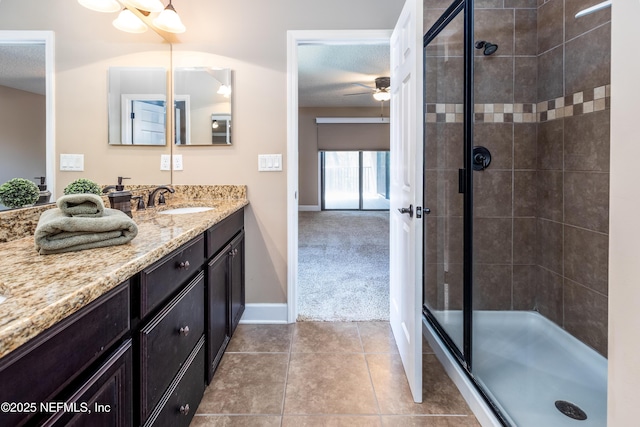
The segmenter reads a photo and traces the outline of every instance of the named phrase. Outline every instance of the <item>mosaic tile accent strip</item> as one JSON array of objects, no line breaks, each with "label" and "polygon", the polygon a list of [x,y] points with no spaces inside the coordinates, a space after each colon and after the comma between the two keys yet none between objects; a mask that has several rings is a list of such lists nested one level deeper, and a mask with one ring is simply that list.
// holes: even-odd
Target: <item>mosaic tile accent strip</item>
[{"label": "mosaic tile accent strip", "polygon": [[[500,123],[533,123],[537,121],[536,111],[537,105],[532,103],[501,104],[476,104],[474,107],[474,120],[477,124],[479,122]],[[439,103],[437,104],[427,104],[426,123],[463,123],[463,104],[449,104]]]},{"label": "mosaic tile accent strip", "polygon": [[[546,101],[538,103],[492,104],[474,104],[474,123],[537,123],[571,116],[575,116],[610,109],[610,85],[606,85]],[[426,108],[426,123],[463,123],[463,103],[427,103]]]},{"label": "mosaic tile accent strip", "polygon": [[544,122],[565,117],[575,116],[610,109],[610,84],[579,92],[563,97],[541,102],[537,104],[538,118],[538,122]]}]

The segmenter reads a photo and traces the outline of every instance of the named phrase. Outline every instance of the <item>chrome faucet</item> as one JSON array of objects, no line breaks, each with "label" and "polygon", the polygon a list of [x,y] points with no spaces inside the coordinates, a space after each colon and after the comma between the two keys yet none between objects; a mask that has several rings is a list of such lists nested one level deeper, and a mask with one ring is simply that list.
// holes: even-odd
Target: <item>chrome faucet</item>
[{"label": "chrome faucet", "polygon": [[151,208],[155,207],[155,197],[158,192],[163,190],[172,193],[176,191],[172,188],[167,186],[161,185],[163,186],[159,186],[152,191],[149,195],[147,206],[147,208]]}]

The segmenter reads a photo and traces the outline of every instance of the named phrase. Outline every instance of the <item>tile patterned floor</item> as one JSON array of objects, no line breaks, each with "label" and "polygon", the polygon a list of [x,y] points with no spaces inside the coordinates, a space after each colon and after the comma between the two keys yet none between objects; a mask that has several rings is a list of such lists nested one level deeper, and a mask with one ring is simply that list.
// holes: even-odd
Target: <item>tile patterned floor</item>
[{"label": "tile patterned floor", "polygon": [[424,342],[423,369],[423,404],[414,404],[388,322],[335,323],[331,322],[300,322],[292,325],[240,325],[231,341],[212,382],[206,391],[190,427],[230,426],[273,427],[408,427],[412,426],[447,427],[479,427],[480,425],[447,375],[426,342]]}]

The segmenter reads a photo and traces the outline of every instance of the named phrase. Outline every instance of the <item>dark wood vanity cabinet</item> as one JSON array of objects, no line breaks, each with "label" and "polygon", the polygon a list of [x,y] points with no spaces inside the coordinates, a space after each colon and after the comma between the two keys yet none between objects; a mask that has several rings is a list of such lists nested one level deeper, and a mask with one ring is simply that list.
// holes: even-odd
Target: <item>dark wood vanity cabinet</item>
[{"label": "dark wood vanity cabinet", "polygon": [[[16,407],[0,411],[0,426],[44,425],[49,426],[103,426],[107,427],[154,426],[188,427],[232,335],[244,311],[245,301],[244,211],[241,209],[73,314],[59,322],[27,343],[0,359],[0,402],[15,402]],[[53,409],[44,412],[39,404],[51,402]],[[33,402],[37,407],[24,407]]]},{"label": "dark wood vanity cabinet", "polygon": [[207,256],[210,260],[207,267],[207,382],[210,383],[230,339],[244,311],[245,303],[245,283],[244,262],[245,258],[244,241],[244,211],[240,210],[207,231]]},{"label": "dark wood vanity cabinet", "polygon": [[[77,425],[97,425],[106,418],[99,414],[83,412],[83,406],[74,406],[73,402],[89,404],[91,402],[107,405],[116,423],[111,426],[130,426],[132,422],[131,415],[131,358],[124,355],[128,350],[125,340],[130,328],[130,293],[128,281],[97,299],[77,312],[64,319],[0,360],[0,402],[11,402],[16,406],[0,413],[0,425],[4,426],[48,424],[55,425],[70,415],[75,417]],[[107,395],[95,388],[94,384],[101,384],[111,390]],[[58,413],[57,405],[72,404]]]}]

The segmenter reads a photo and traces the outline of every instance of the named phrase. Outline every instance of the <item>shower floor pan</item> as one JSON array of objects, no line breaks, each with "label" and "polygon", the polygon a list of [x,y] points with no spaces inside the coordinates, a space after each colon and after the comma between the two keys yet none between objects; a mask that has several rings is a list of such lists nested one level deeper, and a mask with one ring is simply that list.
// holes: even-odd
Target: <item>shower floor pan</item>
[{"label": "shower floor pan", "polygon": [[[523,427],[553,426],[558,427],[570,426],[599,427],[606,425],[607,386],[607,359],[537,312],[521,311],[475,311],[473,319],[473,345],[472,366],[474,378],[483,385],[484,389],[514,426]],[[444,312],[432,312],[457,345],[462,349],[462,311],[448,311]],[[562,413],[556,406],[557,401],[568,402],[576,406],[586,414],[586,420],[578,420]],[[576,416],[581,411],[575,410],[571,415]],[[561,408],[568,406],[559,402]]]}]

